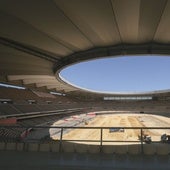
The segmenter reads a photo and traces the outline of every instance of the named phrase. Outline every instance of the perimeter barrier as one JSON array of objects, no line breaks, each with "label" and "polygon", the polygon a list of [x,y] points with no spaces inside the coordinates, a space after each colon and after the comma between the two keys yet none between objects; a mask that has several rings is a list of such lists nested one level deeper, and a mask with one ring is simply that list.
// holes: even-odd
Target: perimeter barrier
[{"label": "perimeter barrier", "polygon": [[[12,142],[21,143],[36,143],[40,144],[52,142],[57,142],[59,145],[59,152],[63,152],[66,142],[73,143],[84,145],[89,145],[98,146],[102,153],[104,147],[114,145],[118,146],[123,145],[138,145],[140,148],[140,153],[143,153],[145,148],[151,148],[151,144],[164,144],[170,146],[170,127],[87,127],[82,127],[74,126],[72,127],[62,126],[9,126],[0,126],[0,142],[8,143]],[[79,138],[79,133],[76,138],[65,137],[69,132],[73,132],[75,130],[89,130],[84,133],[88,134],[92,137],[89,139],[82,139],[82,137]],[[129,131],[133,134],[137,135],[134,137],[125,134]],[[97,137],[93,138],[94,130]],[[110,138],[108,139],[106,138],[109,133]],[[116,138],[119,137],[119,139]]]}]

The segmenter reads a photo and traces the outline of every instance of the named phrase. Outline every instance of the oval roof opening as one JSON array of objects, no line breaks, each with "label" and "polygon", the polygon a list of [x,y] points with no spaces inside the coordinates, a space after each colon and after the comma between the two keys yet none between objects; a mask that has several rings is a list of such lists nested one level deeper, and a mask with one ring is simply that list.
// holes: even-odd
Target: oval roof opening
[{"label": "oval roof opening", "polygon": [[170,80],[169,76],[170,70],[170,57],[168,56],[124,56],[122,57],[118,57],[98,59],[80,63],[69,66],[62,70],[59,75],[62,80],[74,86],[91,91],[99,92],[104,93],[115,93],[119,92],[124,93],[137,93],[150,92],[162,90],[170,90]]}]

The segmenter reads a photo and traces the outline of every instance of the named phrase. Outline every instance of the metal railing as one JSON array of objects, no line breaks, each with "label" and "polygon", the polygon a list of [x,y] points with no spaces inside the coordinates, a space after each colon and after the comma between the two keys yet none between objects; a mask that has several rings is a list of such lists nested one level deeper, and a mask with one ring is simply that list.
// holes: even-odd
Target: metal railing
[{"label": "metal railing", "polygon": [[[59,149],[61,152],[63,142],[73,142],[86,144],[93,143],[99,145],[100,145],[101,150],[102,152],[102,146],[106,144],[106,143],[110,143],[114,146],[114,143],[121,143],[130,144],[128,143],[135,144],[140,144],[141,148],[141,152],[143,152],[143,146],[146,142],[143,137],[146,130],[151,132],[151,130],[156,130],[156,131],[160,130],[164,130],[166,134],[170,134],[170,127],[84,127],[72,126],[74,127],[68,126],[21,126],[0,126],[0,141],[7,142],[11,142],[9,141],[16,142],[23,142],[27,143],[32,142],[39,142],[37,143],[45,142],[49,142],[49,140],[56,140],[51,137],[55,135],[59,136],[55,139],[59,142]],[[113,135],[121,129],[126,130],[124,131],[133,130],[138,130],[140,138],[139,138],[135,140],[108,140],[104,139],[104,130],[112,130],[110,129],[114,129]],[[98,139],[68,139],[64,137],[64,136],[72,130],[77,130],[75,129],[88,130],[99,130],[99,132]],[[37,135],[40,131],[41,130],[42,135],[38,138],[34,138],[35,136],[31,138],[29,138],[33,132],[37,132]],[[161,136],[163,133],[159,135],[157,133],[157,136],[159,140],[152,140],[151,143],[158,143],[162,142],[161,140]],[[51,136],[50,132],[50,129],[56,130],[54,132]],[[21,136],[24,132],[26,136]],[[125,132],[123,131],[122,135]],[[152,134],[151,137],[152,139]]]}]

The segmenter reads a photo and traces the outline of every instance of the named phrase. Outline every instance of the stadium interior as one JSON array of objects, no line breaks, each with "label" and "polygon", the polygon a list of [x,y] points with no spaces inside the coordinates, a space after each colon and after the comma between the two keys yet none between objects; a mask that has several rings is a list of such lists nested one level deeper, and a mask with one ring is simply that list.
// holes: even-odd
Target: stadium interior
[{"label": "stadium interior", "polygon": [[170,53],[170,34],[169,30],[170,22],[170,0],[165,0],[0,0],[0,103],[0,169],[49,170],[59,169],[63,170],[74,169],[83,170],[102,169],[123,170],[161,169],[170,170],[170,89],[163,89],[158,91],[129,93],[100,93],[79,88],[64,81],[59,75],[62,69],[72,64],[99,58],[132,55],[161,55],[169,57]]}]

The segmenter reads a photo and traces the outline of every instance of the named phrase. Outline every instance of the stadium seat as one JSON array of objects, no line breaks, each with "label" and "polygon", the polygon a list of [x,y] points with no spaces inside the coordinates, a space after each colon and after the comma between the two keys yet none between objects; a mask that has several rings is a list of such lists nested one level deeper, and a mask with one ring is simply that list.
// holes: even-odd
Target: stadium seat
[{"label": "stadium seat", "polygon": [[93,144],[90,145],[89,143],[88,148],[88,152],[91,153],[99,153],[100,151],[100,145],[91,145]]},{"label": "stadium seat", "polygon": [[11,142],[13,143],[9,142],[7,143],[6,144],[6,150],[16,150],[16,143]]},{"label": "stadium seat", "polygon": [[109,145],[103,145],[102,148],[102,152],[107,154],[111,154],[114,153],[115,147],[117,146]]},{"label": "stadium seat", "polygon": [[126,154],[127,152],[127,145],[118,145],[116,146],[115,147],[115,153],[118,154]]},{"label": "stadium seat", "polygon": [[27,147],[28,151],[38,151],[39,149],[39,144],[37,143],[28,143]]},{"label": "stadium seat", "polygon": [[56,143],[50,143],[50,151],[53,152],[59,152],[59,142],[54,142]]},{"label": "stadium seat", "polygon": [[62,142],[62,151],[65,152],[74,152],[75,151],[74,144],[75,143],[69,142]]},{"label": "stadium seat", "polygon": [[159,155],[166,155],[170,154],[170,144],[159,143],[161,144],[157,144],[156,147],[156,153]]},{"label": "stadium seat", "polygon": [[5,148],[5,142],[0,142],[0,150],[4,150]]},{"label": "stadium seat", "polygon": [[49,143],[44,143],[46,144],[40,144],[39,151],[48,152],[50,151],[50,147]]},{"label": "stadium seat", "polygon": [[154,155],[156,152],[156,148],[155,144],[143,144],[143,153],[146,155]]},{"label": "stadium seat", "polygon": [[136,155],[141,153],[141,145],[139,144],[135,144],[133,145],[128,145],[128,149],[127,147],[128,151],[128,153],[134,155]]},{"label": "stadium seat", "polygon": [[17,143],[16,150],[19,151],[23,151],[24,149],[24,143]]},{"label": "stadium seat", "polygon": [[76,143],[75,146],[75,151],[78,153],[86,153],[88,150],[88,145],[86,144],[80,144]]}]

